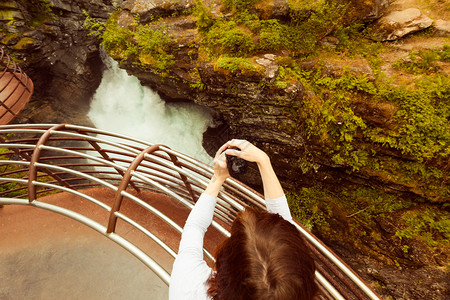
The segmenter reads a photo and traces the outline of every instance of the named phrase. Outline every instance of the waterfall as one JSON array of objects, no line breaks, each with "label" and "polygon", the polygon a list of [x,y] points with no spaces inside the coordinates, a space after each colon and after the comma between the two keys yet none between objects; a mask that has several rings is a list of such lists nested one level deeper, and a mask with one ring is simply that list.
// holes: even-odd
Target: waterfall
[{"label": "waterfall", "polygon": [[115,132],[144,140],[156,144],[162,144],[209,164],[212,159],[202,147],[202,135],[213,120],[209,110],[194,103],[165,103],[156,92],[147,87],[142,86],[137,78],[129,75],[123,70],[118,67],[118,63],[102,52],[102,59],[106,67],[104,71],[101,83],[91,101],[91,106],[88,115],[91,120],[98,129]]}]

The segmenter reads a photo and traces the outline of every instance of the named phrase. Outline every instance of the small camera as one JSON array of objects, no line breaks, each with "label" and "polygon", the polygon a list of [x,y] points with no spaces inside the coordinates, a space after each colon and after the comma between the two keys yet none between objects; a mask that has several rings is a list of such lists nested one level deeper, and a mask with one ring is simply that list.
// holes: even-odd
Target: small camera
[{"label": "small camera", "polygon": [[[246,168],[247,164],[247,162],[243,159],[236,156],[226,154],[227,166],[229,172],[231,176],[235,176],[244,172]],[[229,149],[241,150],[239,148],[235,147],[231,147]]]}]

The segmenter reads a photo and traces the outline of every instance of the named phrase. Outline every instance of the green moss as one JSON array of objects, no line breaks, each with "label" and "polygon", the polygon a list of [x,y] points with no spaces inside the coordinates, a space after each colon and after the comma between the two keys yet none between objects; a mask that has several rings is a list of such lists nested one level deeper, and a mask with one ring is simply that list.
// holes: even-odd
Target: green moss
[{"label": "green moss", "polygon": [[[408,88],[392,84],[387,81],[374,81],[364,76],[357,76],[347,73],[337,78],[324,76],[320,68],[314,71],[304,71],[292,60],[285,60],[273,85],[277,88],[284,88],[293,81],[299,81],[311,92],[294,106],[287,108],[286,112],[291,114],[290,120],[297,120],[296,125],[290,124],[289,132],[294,132],[308,139],[307,144],[318,145],[324,150],[321,154],[321,159],[328,158],[334,165],[346,168],[351,171],[374,172],[379,178],[408,186],[417,193],[439,202],[450,197],[450,192],[444,175],[439,169],[444,169],[450,153],[450,115],[448,103],[450,96],[450,80],[447,75],[439,74],[432,76],[424,76]],[[366,103],[366,105],[389,104],[392,115],[391,125],[387,127],[380,127],[370,123],[365,118],[370,116],[355,113],[355,101]],[[387,151],[399,151],[410,160],[391,159],[379,154],[377,148]]]},{"label": "green moss", "polygon": [[124,60],[135,54],[137,49],[136,45],[133,40],[135,33],[129,30],[122,28],[118,26],[118,21],[119,11],[111,15],[107,22],[102,35],[102,44],[108,54],[115,59]]},{"label": "green moss", "polygon": [[[380,99],[398,104],[400,108],[396,114],[395,118],[399,126],[398,130],[389,132],[382,132],[378,129],[371,130],[367,135],[374,143],[380,143],[398,149],[404,154],[410,155],[420,161],[436,157],[447,157],[450,153],[450,125],[448,121],[448,107],[443,106],[441,101],[446,101],[442,98],[450,93],[450,78],[444,75],[440,76],[426,77],[422,80],[418,80],[416,84],[413,88],[399,87],[391,85],[384,86],[380,85],[377,95]],[[434,88],[427,88],[429,84]],[[383,134],[386,138],[380,138]]]},{"label": "green moss", "polygon": [[17,50],[23,50],[28,48],[33,45],[34,45],[34,41],[32,38],[26,37],[22,37],[13,47],[12,45],[12,49]]},{"label": "green moss", "polygon": [[290,3],[291,9],[291,22],[282,24],[278,19],[260,20],[258,16],[253,13],[253,5],[260,1],[225,1],[224,6],[233,12],[230,18],[213,21],[207,8],[198,0],[196,6],[197,26],[203,34],[203,45],[207,47],[212,55],[216,57],[225,54],[236,56],[243,56],[260,51],[277,51],[283,49],[291,51],[293,56],[307,55],[315,51],[317,41],[331,31],[339,24],[345,9],[338,1],[319,1],[310,6],[305,0],[300,3]]},{"label": "green moss", "polygon": [[265,21],[261,21],[261,26],[259,32],[259,41],[258,48],[262,50],[266,50],[270,51],[271,50],[275,51],[286,47],[286,42],[287,42],[285,38],[286,26],[282,25],[276,20],[269,20]]}]

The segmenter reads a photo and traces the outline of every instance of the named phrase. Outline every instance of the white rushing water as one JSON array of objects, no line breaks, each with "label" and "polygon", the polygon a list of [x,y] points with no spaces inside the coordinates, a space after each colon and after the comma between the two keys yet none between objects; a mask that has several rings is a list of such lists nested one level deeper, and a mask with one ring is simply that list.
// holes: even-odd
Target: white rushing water
[{"label": "white rushing water", "polygon": [[202,147],[202,135],[212,121],[211,113],[205,108],[193,103],[165,103],[157,93],[146,87],[142,86],[137,78],[129,75],[123,70],[118,67],[118,63],[104,54],[102,58],[106,66],[101,83],[93,97],[88,115],[97,129],[115,132],[137,138],[156,144],[162,144],[209,164],[212,159]]}]

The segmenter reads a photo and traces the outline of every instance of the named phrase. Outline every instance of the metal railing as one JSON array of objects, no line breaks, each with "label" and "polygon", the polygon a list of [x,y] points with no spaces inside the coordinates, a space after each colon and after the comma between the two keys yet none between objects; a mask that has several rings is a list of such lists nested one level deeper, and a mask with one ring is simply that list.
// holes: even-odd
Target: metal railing
[{"label": "metal railing", "polygon": [[0,125],[9,124],[25,106],[30,99],[34,89],[33,82],[11,58],[1,46],[0,48],[0,65],[1,69],[0,78]]},{"label": "metal railing", "polygon": [[23,109],[30,99],[33,93],[34,86],[32,81],[0,46],[0,65],[1,69],[0,78],[0,125],[9,124],[16,116]]},{"label": "metal railing", "polygon": [[[192,209],[198,197],[202,193],[213,173],[211,167],[163,145],[157,145],[129,137],[92,128],[63,124],[58,125],[44,124],[40,125],[10,125],[0,126],[0,205],[11,204],[33,206],[67,216],[92,228],[122,246],[138,258],[168,285],[171,274],[151,255],[117,232],[117,221],[124,222],[140,231],[147,238],[152,240],[174,260],[177,249],[171,248],[162,236],[156,236],[151,228],[145,228],[138,219],[125,215],[121,210],[124,201],[130,201],[145,209],[148,213],[156,216],[171,228],[178,232],[177,239],[179,240],[182,228],[170,213],[165,214],[138,196],[144,191],[166,195],[185,208]],[[379,299],[376,293],[349,267],[319,240],[300,224],[296,223],[298,229],[308,242],[317,266],[316,277],[320,290],[320,299]],[[265,210],[264,198],[257,192],[233,179],[228,179],[219,194],[212,227],[220,233],[224,238],[230,235],[228,230],[238,212],[248,204]],[[107,213],[106,217],[100,222],[57,204],[40,201],[42,196],[56,191],[70,193],[88,201]],[[99,188],[113,191],[115,195],[112,203],[106,203],[85,193],[92,188]],[[206,257],[212,262],[213,258],[208,250],[204,249]]]}]

